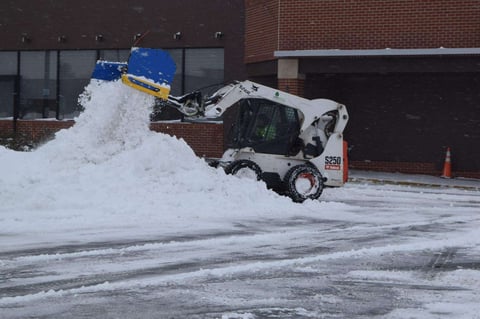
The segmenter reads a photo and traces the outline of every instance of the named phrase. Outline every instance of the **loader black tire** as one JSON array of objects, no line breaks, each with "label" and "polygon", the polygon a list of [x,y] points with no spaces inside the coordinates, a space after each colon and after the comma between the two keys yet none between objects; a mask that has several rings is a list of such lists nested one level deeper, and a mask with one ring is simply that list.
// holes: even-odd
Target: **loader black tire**
[{"label": "loader black tire", "polygon": [[303,164],[295,166],[288,170],[284,178],[284,181],[288,196],[295,202],[299,202],[300,203],[308,199],[319,199],[324,187],[322,174],[316,168],[310,165]]},{"label": "loader black tire", "polygon": [[252,180],[256,178],[257,181],[261,180],[261,176],[262,172],[260,167],[254,162],[250,160],[236,160],[238,161],[234,161],[225,167],[225,173],[227,174],[240,176],[244,174],[252,176]]}]

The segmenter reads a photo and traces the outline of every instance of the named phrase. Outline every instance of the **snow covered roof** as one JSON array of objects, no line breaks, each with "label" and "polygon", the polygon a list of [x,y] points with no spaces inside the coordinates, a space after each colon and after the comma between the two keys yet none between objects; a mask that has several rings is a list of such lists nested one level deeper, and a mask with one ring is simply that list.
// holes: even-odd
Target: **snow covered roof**
[{"label": "snow covered roof", "polygon": [[473,55],[480,54],[480,48],[445,48],[441,47],[439,48],[411,49],[392,49],[388,48],[384,49],[348,50],[335,49],[317,50],[284,50],[274,51],[274,56],[279,58],[302,57],[330,57],[353,56],[420,56],[443,55]]}]

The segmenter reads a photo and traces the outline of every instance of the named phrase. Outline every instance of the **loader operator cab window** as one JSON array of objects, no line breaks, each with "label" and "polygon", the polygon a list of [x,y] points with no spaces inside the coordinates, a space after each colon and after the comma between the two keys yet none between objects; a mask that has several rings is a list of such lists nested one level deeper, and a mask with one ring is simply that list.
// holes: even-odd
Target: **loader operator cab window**
[{"label": "loader operator cab window", "polygon": [[296,109],[279,104],[272,101],[261,99],[244,99],[239,102],[238,113],[235,115],[236,119],[227,138],[227,146],[234,148],[252,147],[256,152],[271,154],[292,155],[292,149],[297,141],[300,126],[298,113]]},{"label": "loader operator cab window", "polygon": [[263,113],[262,113],[258,115],[253,131],[252,138],[257,139],[255,140],[271,141],[275,139],[276,137],[276,127],[275,122],[272,121],[267,114]]}]

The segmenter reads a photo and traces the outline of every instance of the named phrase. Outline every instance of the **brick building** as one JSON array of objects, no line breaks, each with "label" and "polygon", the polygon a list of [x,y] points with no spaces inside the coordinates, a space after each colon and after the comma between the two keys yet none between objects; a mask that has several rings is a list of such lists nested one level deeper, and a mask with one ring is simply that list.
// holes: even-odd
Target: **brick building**
[{"label": "brick building", "polygon": [[[125,58],[136,34],[149,34],[142,39],[141,46],[166,48],[177,63],[178,72],[174,81],[173,94],[180,94],[205,85],[246,78],[309,98],[330,98],[347,105],[351,117],[344,136],[349,142],[350,167],[417,173],[440,174],[447,146],[451,147],[454,173],[459,176],[480,177],[480,156],[474,151],[480,142],[480,3],[475,0],[403,0],[399,1],[379,0],[196,0],[162,1],[139,0],[132,4],[121,4],[117,1],[106,0],[99,3],[37,0],[34,5],[28,0],[7,0],[0,3],[0,118],[0,131],[13,130],[12,117],[33,132],[50,132],[52,123],[42,131],[42,118],[57,118],[59,122],[68,120],[77,114],[75,98],[89,77],[95,58]],[[218,156],[222,149],[221,129],[185,123],[173,124],[152,123],[154,130],[166,130],[185,136],[199,155]],[[197,142],[198,130],[213,132],[207,143]]]},{"label": "brick building", "polygon": [[437,174],[442,168],[446,147],[451,146],[453,153],[453,167],[457,175],[480,177],[480,156],[474,150],[480,143],[480,2],[473,0],[467,1],[445,0],[436,1],[420,0],[362,0],[326,1],[304,0],[258,1],[246,0],[245,58],[249,78],[271,85],[278,83],[279,88],[309,98],[331,98],[347,105],[351,118],[345,134],[350,146],[351,167],[408,172]]},{"label": "brick building", "polygon": [[[166,49],[175,61],[177,68],[171,92],[176,95],[219,84],[246,77],[244,61],[244,0],[208,0],[204,1],[190,0],[168,1],[139,0],[132,2],[105,0],[100,2],[65,0],[60,1],[40,0],[6,0],[0,2],[0,90],[0,137],[26,135],[36,140],[44,139],[57,130],[74,124],[73,119],[81,110],[77,104],[77,98],[89,80],[96,60],[126,61],[133,45]],[[172,132],[192,142],[199,155],[219,156],[222,152],[221,124],[204,124],[195,126],[184,123],[175,126],[152,123],[152,129]],[[218,139],[217,145],[203,147],[205,143],[196,143],[199,130],[210,133]]]}]

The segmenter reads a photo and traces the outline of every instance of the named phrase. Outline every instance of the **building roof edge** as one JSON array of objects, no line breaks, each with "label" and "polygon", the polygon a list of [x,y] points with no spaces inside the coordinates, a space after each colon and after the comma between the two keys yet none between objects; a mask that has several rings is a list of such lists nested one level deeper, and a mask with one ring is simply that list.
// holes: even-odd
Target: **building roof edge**
[{"label": "building roof edge", "polygon": [[353,56],[420,56],[443,55],[475,55],[480,54],[480,48],[445,48],[442,47],[438,48],[410,49],[392,49],[388,48],[384,49],[371,49],[349,50],[334,49],[318,50],[282,50],[274,51],[274,57],[279,58],[311,57],[339,57],[346,56],[344,57]]}]

